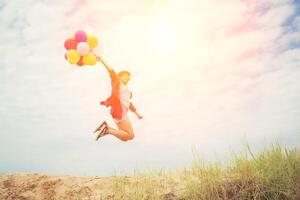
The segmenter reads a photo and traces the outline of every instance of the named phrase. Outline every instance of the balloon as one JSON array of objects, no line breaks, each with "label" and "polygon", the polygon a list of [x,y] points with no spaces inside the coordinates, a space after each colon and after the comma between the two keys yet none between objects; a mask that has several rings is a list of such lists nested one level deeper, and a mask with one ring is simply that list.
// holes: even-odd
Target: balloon
[{"label": "balloon", "polygon": [[78,51],[80,55],[86,55],[90,50],[89,45],[85,42],[82,42],[78,43],[77,47],[77,51]]},{"label": "balloon", "polygon": [[86,33],[82,30],[80,30],[75,33],[75,37],[78,43],[79,42],[85,42],[87,38],[87,37]]},{"label": "balloon", "polygon": [[69,63],[74,64],[76,64],[80,59],[80,54],[78,53],[79,52],[73,49],[72,49],[67,52],[67,56]]},{"label": "balloon", "polygon": [[81,56],[79,61],[77,63],[78,66],[83,66],[84,65],[83,62],[83,56]]},{"label": "balloon", "polygon": [[84,56],[83,57],[83,64],[86,65],[95,65],[96,63],[96,57],[92,54],[90,53]]},{"label": "balloon", "polygon": [[90,48],[95,48],[96,47],[98,43],[98,39],[94,36],[92,35],[88,35],[87,40],[87,42]]},{"label": "balloon", "polygon": [[72,38],[65,40],[64,45],[64,47],[67,49],[65,50],[76,49],[77,45],[77,41],[74,39],[70,39]]}]

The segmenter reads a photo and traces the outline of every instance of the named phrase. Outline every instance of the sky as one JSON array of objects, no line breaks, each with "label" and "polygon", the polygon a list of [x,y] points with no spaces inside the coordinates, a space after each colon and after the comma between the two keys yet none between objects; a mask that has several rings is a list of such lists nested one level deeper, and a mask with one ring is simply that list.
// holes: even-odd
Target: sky
[{"label": "sky", "polygon": [[[233,152],[238,152],[244,149],[247,142],[256,153],[275,141],[279,141],[286,147],[300,147],[300,2],[296,0],[185,0],[125,0],[71,0],[67,1],[49,0],[0,0],[0,133],[0,172],[34,172],[51,174],[92,175],[108,176],[118,173],[129,174],[136,170],[143,170],[160,168],[175,170],[190,166],[193,160],[193,152],[197,152],[201,158],[208,161],[218,158],[225,160]],[[104,119],[115,128],[108,109],[98,104],[110,95],[110,78],[102,65],[79,67],[69,64],[64,58],[64,41],[73,35],[76,30],[84,30],[97,36],[99,40],[99,44],[95,52],[103,57],[106,62],[117,71],[128,70],[133,74],[129,86],[133,93],[132,102],[144,119],[140,120],[132,113],[129,114],[135,133],[134,141],[122,142],[111,136],[107,136],[96,142],[92,132]]]}]

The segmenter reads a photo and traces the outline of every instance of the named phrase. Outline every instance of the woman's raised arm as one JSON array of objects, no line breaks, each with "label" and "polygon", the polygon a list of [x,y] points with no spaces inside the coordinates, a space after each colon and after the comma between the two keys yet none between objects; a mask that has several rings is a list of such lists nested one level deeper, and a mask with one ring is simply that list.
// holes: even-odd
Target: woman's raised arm
[{"label": "woman's raised arm", "polygon": [[115,71],[99,56],[96,56],[97,61],[100,61],[104,66],[107,70],[111,79],[111,84],[115,86],[116,85],[118,85],[119,87],[120,82],[119,78]]},{"label": "woman's raised arm", "polygon": [[112,68],[104,61],[102,57],[98,56],[96,56],[97,61],[100,61],[104,66],[107,70],[108,72],[112,71]]}]

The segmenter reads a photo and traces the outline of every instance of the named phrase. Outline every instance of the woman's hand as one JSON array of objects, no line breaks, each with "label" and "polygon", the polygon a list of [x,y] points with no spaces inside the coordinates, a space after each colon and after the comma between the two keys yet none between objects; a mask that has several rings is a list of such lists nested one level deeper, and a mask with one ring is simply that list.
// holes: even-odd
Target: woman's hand
[{"label": "woman's hand", "polygon": [[138,118],[139,119],[143,119],[143,117],[136,111],[134,112]]},{"label": "woman's hand", "polygon": [[102,58],[100,56],[96,55],[95,56],[97,61],[102,62]]}]

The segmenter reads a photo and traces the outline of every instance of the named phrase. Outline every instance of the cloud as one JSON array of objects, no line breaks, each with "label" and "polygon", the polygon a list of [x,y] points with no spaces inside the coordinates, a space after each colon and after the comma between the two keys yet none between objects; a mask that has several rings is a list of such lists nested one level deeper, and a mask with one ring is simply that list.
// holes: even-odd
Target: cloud
[{"label": "cloud", "polygon": [[[180,167],[191,162],[191,147],[197,147],[204,156],[210,157],[215,152],[219,153],[241,148],[241,141],[245,138],[258,150],[266,140],[282,139],[285,144],[292,146],[299,146],[299,93],[299,16],[297,2],[285,0],[251,1],[229,0],[223,2],[217,1],[148,1],[55,1],[47,2],[35,0],[25,1],[6,1],[0,4],[0,28],[2,41],[0,45],[0,101],[1,153],[0,170],[4,172],[11,171],[33,171],[55,173],[108,175],[117,170],[129,172],[134,168],[159,167]],[[140,121],[130,114],[136,135],[135,140],[129,143],[122,143],[111,137],[103,138],[102,142],[94,142],[94,136],[90,133],[101,120],[107,119],[109,123],[113,122],[105,108],[97,106],[99,102],[110,94],[109,77],[101,66],[82,68],[71,67],[64,59],[63,41],[79,28],[93,33],[99,37],[102,55],[115,70],[128,69],[133,75],[130,87],[133,91],[133,101],[145,119]]]}]

